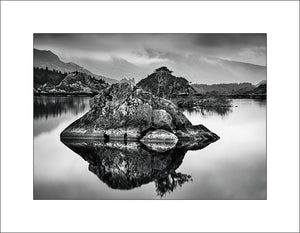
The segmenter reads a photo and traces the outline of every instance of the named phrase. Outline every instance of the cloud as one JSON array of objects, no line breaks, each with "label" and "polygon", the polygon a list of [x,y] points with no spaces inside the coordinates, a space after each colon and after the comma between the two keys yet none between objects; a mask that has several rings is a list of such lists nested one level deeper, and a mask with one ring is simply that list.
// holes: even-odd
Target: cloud
[{"label": "cloud", "polygon": [[249,34],[245,33],[239,34],[240,33],[229,34],[231,33],[227,34],[197,34],[195,37],[195,44],[200,45],[198,46],[219,47],[233,47],[254,46],[260,46],[266,43],[266,34],[260,33],[262,34],[257,34],[253,33]]}]

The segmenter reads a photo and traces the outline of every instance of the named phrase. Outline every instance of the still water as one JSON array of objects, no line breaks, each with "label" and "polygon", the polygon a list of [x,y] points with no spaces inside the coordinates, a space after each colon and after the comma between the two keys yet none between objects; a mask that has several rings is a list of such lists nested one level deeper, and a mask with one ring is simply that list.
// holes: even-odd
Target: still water
[{"label": "still water", "polygon": [[[103,144],[89,141],[80,142],[62,143],[60,139],[60,133],[71,123],[89,110],[89,97],[34,97],[34,199],[197,199],[204,200],[211,199],[215,200],[228,199],[266,199],[267,191],[266,162],[266,101],[250,100],[234,100],[232,109],[196,110],[183,112],[193,124],[202,124],[218,135],[220,139],[200,150],[192,151],[177,150],[166,153],[153,153],[145,150],[134,143],[126,145]],[[131,168],[124,173],[123,163],[133,164]],[[107,174],[107,168],[111,173],[118,165],[118,175]],[[107,165],[104,169],[98,167],[99,163]]]}]

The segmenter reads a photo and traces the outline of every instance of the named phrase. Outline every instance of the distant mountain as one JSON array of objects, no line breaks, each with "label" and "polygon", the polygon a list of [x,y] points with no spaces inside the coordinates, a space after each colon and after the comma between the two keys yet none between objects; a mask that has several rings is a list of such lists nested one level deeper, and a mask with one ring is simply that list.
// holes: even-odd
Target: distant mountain
[{"label": "distant mountain", "polygon": [[255,85],[254,85],[250,83],[239,83],[219,84],[214,84],[210,85],[204,84],[192,84],[192,87],[198,92],[196,93],[204,94],[225,95],[237,95],[241,96],[246,95],[266,95],[266,80],[264,80]]},{"label": "distant mountain", "polygon": [[192,84],[192,87],[198,92],[196,93],[205,94],[212,93],[225,95],[234,94],[240,94],[249,91],[253,90],[255,87],[253,84],[249,83],[230,83],[226,84],[214,84],[210,85],[204,84]]},{"label": "distant mountain", "polygon": [[265,80],[260,81],[257,85],[256,83],[255,87],[258,87],[263,84],[266,84],[268,82]]},{"label": "distant mountain", "polygon": [[[249,81],[256,84],[257,80],[261,80],[266,79],[266,74],[267,68],[268,67],[259,65],[248,63],[223,59],[219,59],[215,58],[216,59],[212,60],[216,62],[211,68],[215,70],[211,73],[214,73],[220,77],[222,77],[222,79],[226,83],[231,83],[235,82],[242,83],[249,82]],[[200,79],[202,80],[201,76]]]},{"label": "distant mountain", "polygon": [[189,84],[189,83],[185,78],[173,76],[171,71],[166,67],[161,67],[157,69],[156,68],[155,72],[149,75],[136,84],[138,85],[137,86],[147,91],[148,91],[157,96],[167,98],[171,98],[177,95],[184,94],[194,93],[195,91]]},{"label": "distant mountain", "polygon": [[245,94],[250,95],[266,95],[267,91],[267,85],[265,79],[264,81],[252,90],[248,92],[245,92]]},{"label": "distant mountain", "polygon": [[102,79],[108,83],[110,84],[115,83],[119,82],[118,81],[114,79],[108,78],[104,76],[94,74],[88,70],[74,63],[70,62],[67,63],[60,60],[60,58],[55,54],[49,50],[42,50],[34,49],[34,67],[44,68],[45,70],[46,66],[49,70],[55,70],[59,71],[63,73],[67,73],[76,71],[88,74],[89,75],[93,76],[98,79]]},{"label": "distant mountain", "polygon": [[101,79],[97,79],[88,74],[76,71],[67,75],[60,83],[56,85],[51,83],[46,83],[40,86],[35,88],[34,91],[35,94],[49,94],[70,95],[74,95],[83,94],[94,95],[100,92],[100,91],[108,86],[108,83]]}]

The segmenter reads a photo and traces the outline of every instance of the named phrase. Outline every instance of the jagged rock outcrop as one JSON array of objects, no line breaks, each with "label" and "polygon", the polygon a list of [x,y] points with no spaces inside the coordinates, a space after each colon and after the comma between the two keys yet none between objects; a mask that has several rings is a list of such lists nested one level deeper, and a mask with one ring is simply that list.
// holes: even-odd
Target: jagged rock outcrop
[{"label": "jagged rock outcrop", "polygon": [[41,93],[39,94],[62,94],[60,95],[66,94],[64,95],[80,94],[95,95],[100,92],[100,90],[107,87],[108,85],[104,80],[98,79],[95,78],[88,74],[75,71],[66,76],[61,82],[56,85],[55,85],[51,83],[46,83],[37,88],[36,87],[35,94]]},{"label": "jagged rock outcrop", "polygon": [[157,96],[169,99],[171,99],[179,95],[187,95],[192,94],[197,92],[194,89],[185,78],[172,75],[173,71],[171,71],[166,67],[165,66],[157,69],[151,74],[137,83],[137,86],[147,91],[148,91]]},{"label": "jagged rock outcrop", "polygon": [[148,92],[127,83],[118,83],[100,91],[90,102],[90,111],[67,127],[61,134],[61,137],[99,137],[108,140],[140,140],[151,131],[153,135],[159,135],[159,131],[155,133],[156,130],[164,130],[178,138],[178,140],[189,140],[191,144],[203,141],[212,142],[216,141],[219,137],[210,131],[202,125],[194,126],[191,123],[184,115],[178,107],[170,101],[162,98],[157,97]]}]

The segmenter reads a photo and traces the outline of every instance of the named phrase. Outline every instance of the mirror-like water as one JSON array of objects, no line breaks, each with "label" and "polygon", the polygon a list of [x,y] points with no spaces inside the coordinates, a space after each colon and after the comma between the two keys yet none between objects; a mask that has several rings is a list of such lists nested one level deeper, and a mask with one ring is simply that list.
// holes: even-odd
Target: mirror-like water
[{"label": "mirror-like water", "polygon": [[266,102],[254,100],[233,100],[234,107],[228,111],[221,109],[217,109],[185,111],[185,114],[193,124],[202,124],[220,136],[221,139],[200,150],[190,151],[178,149],[163,153],[155,153],[134,143],[126,145],[112,144],[105,144],[95,141],[74,141],[61,143],[60,134],[68,125],[81,116],[89,109],[89,97],[34,97],[34,199],[266,199]]}]

